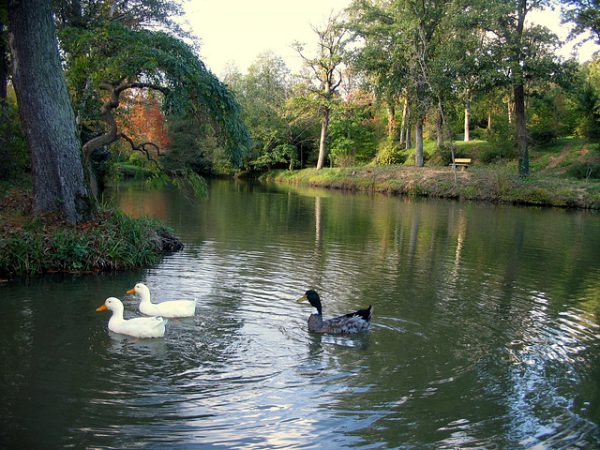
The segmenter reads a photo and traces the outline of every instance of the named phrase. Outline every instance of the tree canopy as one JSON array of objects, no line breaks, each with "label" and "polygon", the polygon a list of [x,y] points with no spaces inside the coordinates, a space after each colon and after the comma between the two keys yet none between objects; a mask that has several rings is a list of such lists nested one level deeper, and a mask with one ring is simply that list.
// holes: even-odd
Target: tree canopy
[{"label": "tree canopy", "polygon": [[113,112],[119,105],[121,93],[129,89],[149,89],[161,92],[163,109],[167,114],[189,114],[199,122],[208,120],[218,130],[218,134],[233,163],[239,165],[249,143],[247,131],[241,119],[238,103],[226,87],[198,58],[192,48],[181,40],[165,32],[142,29],[136,30],[125,27],[119,23],[110,23],[100,30],[96,29],[90,30],[78,27],[65,27],[61,32],[62,43],[67,59],[67,78],[74,91],[74,102],[81,107],[78,111],[82,121],[96,121],[101,118],[108,126],[105,133],[87,142],[84,146],[84,153],[89,154],[97,147],[114,141],[120,137],[115,126]]}]

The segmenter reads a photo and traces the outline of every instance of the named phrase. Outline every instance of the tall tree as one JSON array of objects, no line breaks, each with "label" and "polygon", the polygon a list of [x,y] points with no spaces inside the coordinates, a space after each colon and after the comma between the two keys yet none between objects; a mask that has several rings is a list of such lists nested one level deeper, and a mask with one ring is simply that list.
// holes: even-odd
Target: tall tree
[{"label": "tall tree", "polygon": [[51,0],[31,0],[27,2],[14,0],[8,2],[10,44],[12,55],[13,81],[30,153],[33,176],[34,213],[60,212],[68,222],[75,223],[90,217],[92,202],[86,184],[81,161],[81,149],[71,105],[59,56],[57,38],[52,9]]},{"label": "tall tree", "polygon": [[327,144],[328,130],[332,105],[336,98],[338,88],[342,82],[340,68],[343,63],[345,49],[349,39],[347,32],[340,26],[338,16],[331,15],[323,28],[312,28],[317,35],[319,48],[317,56],[311,58],[306,55],[302,44],[296,43],[295,48],[305,63],[312,75],[309,80],[312,87],[311,91],[317,96],[321,115],[321,130],[319,144],[319,155],[316,169],[320,170],[324,166],[327,155]]},{"label": "tall tree", "polygon": [[566,8],[563,11],[563,18],[568,21],[572,21],[576,26],[572,34],[580,34],[589,31],[593,34],[595,42],[600,44],[600,0],[563,0],[562,3],[566,4]]},{"label": "tall tree", "polygon": [[193,48],[171,34],[161,31],[127,28],[117,21],[107,19],[96,25],[90,24],[90,28],[65,26],[61,33],[62,41],[68,67],[68,78],[74,89],[76,104],[81,105],[78,111],[82,123],[90,124],[97,135],[85,143],[82,149],[87,162],[95,150],[121,139],[133,143],[129,136],[125,135],[115,119],[115,111],[121,106],[124,94],[137,89],[148,89],[158,93],[165,113],[181,115],[195,119],[198,124],[208,122],[216,131],[222,146],[234,165],[240,166],[244,150],[250,144],[247,131],[240,117],[239,105],[224,84],[218,80],[197,56]]},{"label": "tall tree", "polygon": [[364,43],[353,52],[353,66],[360,72],[366,75],[373,86],[377,99],[385,103],[388,115],[388,141],[393,142],[397,137],[398,133],[396,129],[396,109],[399,99],[403,99],[402,118],[400,136],[400,142],[404,141],[408,109],[407,86],[409,82],[408,65],[408,53],[392,17],[386,14],[378,2],[360,1],[355,1],[349,9],[349,19],[347,25],[351,32]]},{"label": "tall tree", "polygon": [[367,41],[366,51],[372,51],[377,42],[383,43],[384,48],[389,48],[388,54],[394,58],[383,64],[373,66],[373,72],[379,75],[381,80],[387,83],[406,79],[406,89],[411,102],[415,125],[415,165],[424,166],[423,132],[426,114],[434,99],[436,91],[442,91],[435,86],[436,77],[433,72],[436,66],[433,62],[436,54],[436,43],[442,41],[437,36],[440,32],[440,25],[446,14],[449,0],[395,0],[391,1],[369,0],[355,0],[350,9],[355,16],[352,27]]},{"label": "tall tree", "polygon": [[526,20],[529,13],[546,5],[547,0],[490,0],[482,4],[485,19],[483,23],[487,30],[493,33],[496,38],[492,43],[492,50],[498,63],[498,69],[507,72],[512,89],[517,147],[519,155],[518,172],[521,177],[529,176],[530,168],[526,108],[526,84],[528,79],[535,76],[543,78],[551,76],[556,72],[557,66],[553,61],[551,55],[545,50],[549,46],[556,45],[557,38],[542,27],[536,26],[527,26]]},{"label": "tall tree", "polygon": [[289,127],[283,115],[290,90],[289,69],[281,58],[270,52],[259,54],[255,62],[249,66],[246,76],[233,71],[225,77],[225,82],[234,92],[242,108],[242,117],[249,130],[253,145],[248,164],[254,167],[264,166],[269,167],[276,164],[285,163],[289,166],[296,158],[294,148],[291,144],[291,140]]}]

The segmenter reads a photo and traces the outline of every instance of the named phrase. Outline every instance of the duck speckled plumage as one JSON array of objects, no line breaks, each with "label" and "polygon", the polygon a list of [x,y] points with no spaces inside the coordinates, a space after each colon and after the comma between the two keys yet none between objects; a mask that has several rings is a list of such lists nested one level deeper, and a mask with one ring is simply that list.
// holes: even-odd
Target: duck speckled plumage
[{"label": "duck speckled plumage", "polygon": [[322,307],[319,295],[315,290],[308,290],[302,298],[298,299],[298,303],[308,301],[311,305],[317,309],[317,314],[311,314],[308,319],[308,327],[310,331],[322,333],[342,334],[343,333],[356,333],[368,330],[370,325],[370,321],[372,316],[372,308],[370,304],[368,308],[363,309],[337,317],[330,319],[324,320],[322,314]]}]

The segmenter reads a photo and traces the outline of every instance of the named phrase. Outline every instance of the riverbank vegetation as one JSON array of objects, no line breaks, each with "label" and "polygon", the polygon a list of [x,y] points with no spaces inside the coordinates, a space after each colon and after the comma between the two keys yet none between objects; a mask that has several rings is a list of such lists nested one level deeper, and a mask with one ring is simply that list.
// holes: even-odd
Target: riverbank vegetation
[{"label": "riverbank vegetation", "polygon": [[156,263],[163,254],[181,249],[182,245],[169,229],[154,219],[133,219],[117,211],[100,208],[91,220],[75,224],[69,224],[57,214],[31,216],[32,197],[14,189],[0,200],[0,279],[28,275],[57,272],[90,272],[133,269],[147,267]]},{"label": "riverbank vegetation", "polygon": [[[304,185],[353,191],[364,191],[398,195],[420,196],[528,205],[591,209],[600,210],[600,181],[589,176],[600,161],[600,154],[595,154],[584,140],[571,138],[559,139],[554,145],[532,151],[531,165],[535,168],[532,174],[525,178],[518,176],[515,161],[499,162],[492,164],[479,163],[486,153],[494,151],[494,147],[483,141],[474,141],[457,145],[459,152],[473,161],[469,168],[456,170],[451,166],[434,165],[418,168],[408,165],[383,165],[371,164],[358,167],[347,167],[291,171],[283,169],[268,172],[259,177],[265,181]],[[428,152],[435,152],[435,145],[425,145],[427,158],[435,157]]]}]

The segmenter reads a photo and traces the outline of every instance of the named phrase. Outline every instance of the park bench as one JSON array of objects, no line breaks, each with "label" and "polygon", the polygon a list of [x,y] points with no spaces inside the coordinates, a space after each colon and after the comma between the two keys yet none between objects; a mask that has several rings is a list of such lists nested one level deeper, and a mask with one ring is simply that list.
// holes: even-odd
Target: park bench
[{"label": "park bench", "polygon": [[472,158],[454,158],[454,162],[453,162],[448,165],[452,166],[459,167],[463,170],[469,167],[469,166],[472,162]]}]

